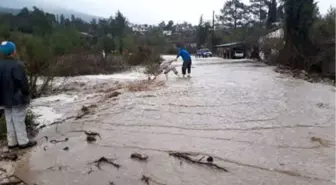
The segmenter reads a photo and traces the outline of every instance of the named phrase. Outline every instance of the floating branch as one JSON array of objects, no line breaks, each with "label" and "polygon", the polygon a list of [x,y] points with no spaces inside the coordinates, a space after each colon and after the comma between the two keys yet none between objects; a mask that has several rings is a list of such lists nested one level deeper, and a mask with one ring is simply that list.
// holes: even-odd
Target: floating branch
[{"label": "floating branch", "polygon": [[200,160],[193,159],[190,157],[188,156],[193,155],[195,154],[190,154],[190,155],[187,153],[173,152],[169,152],[169,155],[180,159],[183,159],[189,162],[193,163],[207,166],[218,169],[223,171],[227,172],[229,171],[225,168],[217,165],[209,161],[213,161],[211,160],[208,161],[210,162],[203,162]]}]

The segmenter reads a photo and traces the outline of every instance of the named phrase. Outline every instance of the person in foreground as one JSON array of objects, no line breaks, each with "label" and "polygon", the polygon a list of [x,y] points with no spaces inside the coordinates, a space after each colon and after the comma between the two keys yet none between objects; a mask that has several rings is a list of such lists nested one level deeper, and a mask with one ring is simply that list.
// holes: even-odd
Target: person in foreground
[{"label": "person in foreground", "polygon": [[191,57],[188,51],[185,49],[181,47],[179,48],[178,49],[178,53],[176,58],[175,61],[177,61],[177,59],[181,56],[183,61],[182,68],[182,74],[184,78],[186,74],[186,70],[188,70],[188,77],[190,77],[191,72],[191,68],[192,62]]},{"label": "person in foreground", "polygon": [[4,57],[4,59],[0,60],[0,106],[3,106],[5,110],[5,116],[7,131],[7,136],[8,148],[12,149],[18,147],[22,149],[32,147],[38,143],[35,141],[31,141],[28,139],[25,122],[26,113],[26,109],[29,103],[29,87],[27,78],[24,69],[23,63],[15,58],[16,54],[16,47],[14,43],[9,41],[5,41],[0,44],[0,52]]}]

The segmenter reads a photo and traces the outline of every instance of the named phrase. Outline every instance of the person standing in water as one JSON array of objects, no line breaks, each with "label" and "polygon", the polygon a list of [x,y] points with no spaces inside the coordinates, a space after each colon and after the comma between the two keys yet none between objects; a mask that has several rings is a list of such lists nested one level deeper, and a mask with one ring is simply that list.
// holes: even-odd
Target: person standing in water
[{"label": "person standing in water", "polygon": [[186,74],[186,71],[188,71],[188,77],[190,77],[191,72],[191,68],[192,62],[191,57],[188,51],[185,49],[181,47],[179,49],[178,47],[178,52],[177,56],[175,60],[177,60],[181,55],[182,61],[183,59],[182,70],[182,74],[184,78]]}]

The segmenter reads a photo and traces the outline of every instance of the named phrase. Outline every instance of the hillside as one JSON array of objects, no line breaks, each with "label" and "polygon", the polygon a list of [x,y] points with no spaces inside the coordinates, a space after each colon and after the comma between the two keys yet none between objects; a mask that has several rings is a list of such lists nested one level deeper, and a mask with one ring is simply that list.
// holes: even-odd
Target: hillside
[{"label": "hillside", "polygon": [[23,7],[27,7],[30,9],[34,6],[35,6],[41,9],[46,12],[52,13],[58,15],[63,14],[66,18],[70,18],[72,14],[88,22],[95,18],[96,19],[103,18],[101,17],[95,16],[79,12],[73,10],[67,9],[43,2],[44,1],[34,0],[2,0],[0,8],[0,13],[11,13],[15,14],[19,12]]},{"label": "hillside", "polygon": [[19,13],[20,9],[9,8],[3,7],[0,6],[0,13],[10,13],[15,14]]}]

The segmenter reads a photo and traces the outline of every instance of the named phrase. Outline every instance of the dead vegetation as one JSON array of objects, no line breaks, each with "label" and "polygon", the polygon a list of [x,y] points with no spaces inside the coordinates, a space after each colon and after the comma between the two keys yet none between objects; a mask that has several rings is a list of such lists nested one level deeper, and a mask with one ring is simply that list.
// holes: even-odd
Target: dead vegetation
[{"label": "dead vegetation", "polygon": [[93,104],[92,105],[86,106],[82,106],[81,110],[80,111],[76,117],[75,120],[80,119],[86,115],[91,114],[93,110],[92,109],[97,107],[97,105]]},{"label": "dead vegetation", "polygon": [[199,159],[194,158],[198,156],[199,155],[190,153],[176,152],[169,152],[169,155],[175,157],[179,159],[184,159],[184,160],[192,163],[199,164],[204,166],[208,166],[216,169],[221,170],[225,172],[229,172],[226,168],[216,165],[218,164],[213,163],[213,158],[211,156],[207,156],[207,162],[201,161],[206,157],[204,156],[203,156]]},{"label": "dead vegetation", "polygon": [[97,135],[101,140],[101,137],[99,133],[90,131],[84,131],[84,132],[86,135],[86,141],[89,143],[95,142],[96,140]]},{"label": "dead vegetation", "polygon": [[0,161],[4,161],[2,160],[9,161],[15,161],[19,158],[18,157],[17,153],[13,152],[8,152],[10,153],[4,153],[0,155]]},{"label": "dead vegetation", "polygon": [[56,144],[62,142],[66,142],[70,139],[66,138],[62,140],[50,140],[49,142],[53,144]]},{"label": "dead vegetation", "polygon": [[130,157],[132,159],[136,159],[140,161],[147,161],[148,157],[147,155],[138,153],[132,153]]},{"label": "dead vegetation", "polygon": [[161,87],[165,85],[165,82],[163,81],[150,81],[145,80],[141,81],[128,84],[126,87],[128,91],[132,92],[147,91],[154,90],[156,88]]},{"label": "dead vegetation", "polygon": [[162,183],[161,183],[146,175],[142,175],[141,180],[143,182],[148,185],[151,185],[151,181],[152,182],[155,184],[162,185],[166,185]]},{"label": "dead vegetation", "polygon": [[116,159],[111,159],[104,157],[100,157],[100,158],[96,160],[91,163],[89,163],[90,167],[89,172],[88,170],[88,174],[92,173],[93,172],[92,165],[96,166],[100,171],[101,169],[101,164],[106,163],[104,164],[109,164],[113,166],[118,169],[122,166],[121,165],[114,162],[115,160]]},{"label": "dead vegetation", "polygon": [[328,104],[324,103],[317,103],[316,105],[320,108],[322,108],[329,109],[330,107]]},{"label": "dead vegetation", "polygon": [[102,89],[97,92],[104,93],[110,93],[120,89],[122,89],[122,85],[121,84],[117,84],[115,87],[111,87],[107,89]]},{"label": "dead vegetation", "polygon": [[317,142],[318,143],[322,146],[326,146],[324,147],[329,146],[329,142],[327,140],[321,139],[323,138],[313,136],[312,138],[311,136],[311,141],[313,142]]},{"label": "dead vegetation", "polygon": [[293,77],[293,78],[297,78],[305,80],[309,82],[316,83],[325,83],[335,85],[335,80],[331,79],[330,77],[321,75],[322,74],[314,73],[309,73],[303,70],[295,69],[291,69],[290,67],[278,65],[277,68],[274,69],[274,71],[282,74],[287,74]]},{"label": "dead vegetation", "polygon": [[107,94],[106,96],[107,98],[111,98],[119,96],[121,93],[122,92],[114,91],[112,92]]}]

